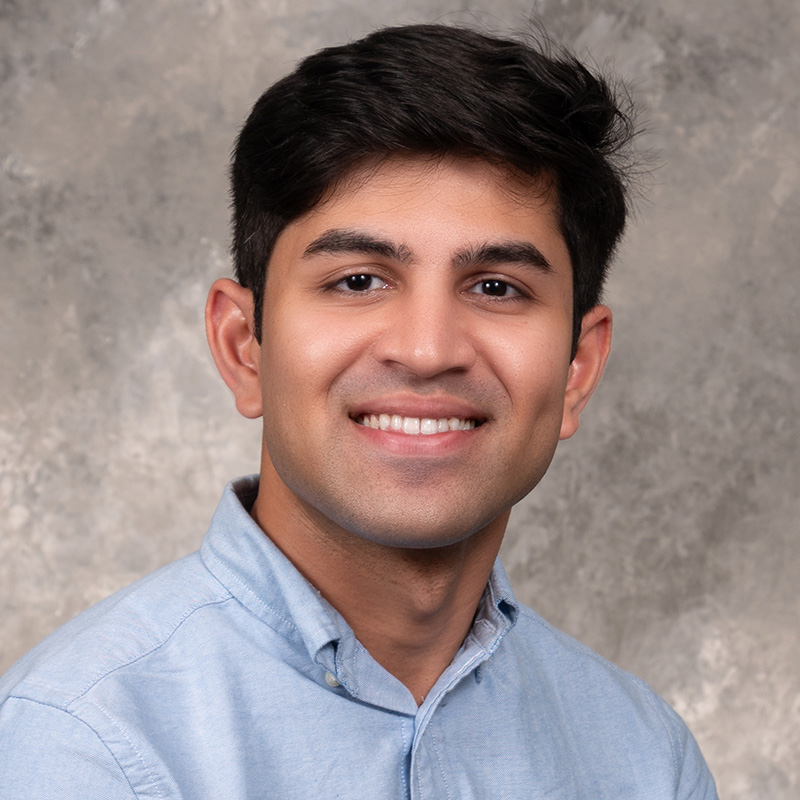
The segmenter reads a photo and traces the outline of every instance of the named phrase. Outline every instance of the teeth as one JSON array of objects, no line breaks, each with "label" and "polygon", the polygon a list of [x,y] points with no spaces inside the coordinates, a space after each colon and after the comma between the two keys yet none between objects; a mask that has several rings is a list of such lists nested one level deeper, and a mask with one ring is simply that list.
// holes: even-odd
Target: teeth
[{"label": "teeth", "polygon": [[417,435],[420,431],[420,419],[415,417],[404,417],[403,422],[403,433],[411,435]]},{"label": "teeth", "polygon": [[362,414],[356,419],[359,424],[375,429],[399,432],[409,435],[429,435],[451,431],[463,431],[472,429],[476,427],[476,421],[472,419],[463,419],[454,417],[437,419],[431,418],[405,417],[397,414],[380,413],[382,414]]},{"label": "teeth", "polygon": [[429,435],[438,432],[438,425],[437,420],[425,418],[421,420],[420,429],[421,433],[425,435]]}]

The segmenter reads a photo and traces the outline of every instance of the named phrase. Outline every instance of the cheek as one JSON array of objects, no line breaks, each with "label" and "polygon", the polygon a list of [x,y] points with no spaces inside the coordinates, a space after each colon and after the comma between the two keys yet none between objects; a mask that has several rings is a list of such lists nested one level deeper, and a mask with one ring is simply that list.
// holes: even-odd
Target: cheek
[{"label": "cheek", "polygon": [[516,409],[540,413],[549,407],[557,406],[560,413],[567,381],[569,366],[569,339],[567,335],[553,336],[542,335],[541,331],[523,328],[514,335],[505,337],[500,341],[491,342],[484,340],[486,350],[494,365],[494,369]]},{"label": "cheek", "polygon": [[369,346],[369,333],[357,321],[335,313],[318,313],[311,316],[306,309],[288,307],[270,320],[270,324],[265,327],[262,345],[262,362],[263,388],[265,399],[274,409],[276,403],[290,411],[295,407],[306,406],[316,399],[327,397],[338,375],[354,364]]}]

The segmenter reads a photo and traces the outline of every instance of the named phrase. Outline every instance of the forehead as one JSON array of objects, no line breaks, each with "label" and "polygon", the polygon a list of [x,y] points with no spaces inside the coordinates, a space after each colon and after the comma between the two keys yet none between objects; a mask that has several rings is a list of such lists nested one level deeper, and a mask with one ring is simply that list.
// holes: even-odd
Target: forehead
[{"label": "forehead", "polygon": [[477,159],[417,157],[391,158],[360,165],[334,186],[317,206],[288,225],[278,238],[276,250],[286,250],[287,244],[299,248],[328,229],[339,228],[372,230],[383,233],[412,248],[436,241],[443,246],[465,239],[474,239],[478,243],[499,238],[529,239],[550,249],[553,260],[557,262],[568,256],[559,223],[557,193],[549,176],[531,178]]},{"label": "forehead", "polygon": [[404,195],[442,193],[447,189],[456,187],[465,192],[463,203],[482,197],[495,203],[499,200],[509,214],[523,209],[546,210],[557,216],[557,191],[549,175],[538,177],[524,176],[511,168],[492,164],[484,160],[453,156],[437,156],[409,155],[375,159],[357,165],[327,191],[320,202],[309,213],[335,211],[364,193],[393,194],[399,199]]}]

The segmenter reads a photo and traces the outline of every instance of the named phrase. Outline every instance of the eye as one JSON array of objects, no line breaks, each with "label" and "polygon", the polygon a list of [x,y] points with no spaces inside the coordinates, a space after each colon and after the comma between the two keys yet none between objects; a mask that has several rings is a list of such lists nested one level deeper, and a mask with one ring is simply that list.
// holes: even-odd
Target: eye
[{"label": "eye", "polygon": [[377,276],[365,273],[349,275],[335,283],[335,288],[345,292],[365,292],[378,289],[387,288],[386,282]]},{"label": "eye", "polygon": [[470,288],[469,292],[477,294],[481,294],[492,297],[506,297],[521,296],[521,292],[505,281],[495,278],[482,280]]}]

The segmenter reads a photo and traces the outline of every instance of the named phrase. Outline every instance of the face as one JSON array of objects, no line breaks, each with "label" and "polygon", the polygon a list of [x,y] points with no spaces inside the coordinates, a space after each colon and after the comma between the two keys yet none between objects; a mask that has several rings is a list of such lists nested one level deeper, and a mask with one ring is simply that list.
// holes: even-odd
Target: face
[{"label": "face", "polygon": [[571,345],[572,280],[569,256],[548,193],[520,185],[487,164],[464,161],[394,160],[343,185],[319,207],[289,225],[279,236],[269,266],[265,293],[260,368],[264,430],[262,493],[318,526],[386,545],[419,548],[453,544],[505,519],[509,508],[533,488],[547,469],[560,436]]}]

